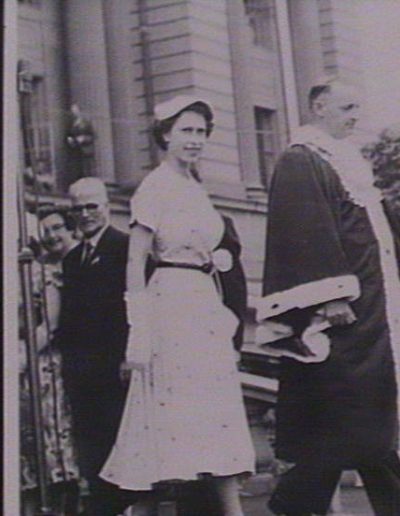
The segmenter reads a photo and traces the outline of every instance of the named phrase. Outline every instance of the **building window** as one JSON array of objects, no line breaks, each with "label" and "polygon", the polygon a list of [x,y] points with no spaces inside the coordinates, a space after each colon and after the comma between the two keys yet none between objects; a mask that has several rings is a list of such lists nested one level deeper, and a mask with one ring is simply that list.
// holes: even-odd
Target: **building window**
[{"label": "building window", "polygon": [[37,168],[36,173],[39,174],[39,182],[49,185],[52,181],[52,149],[51,140],[50,121],[48,117],[47,100],[44,81],[42,77],[35,76],[32,80],[32,91],[30,95],[30,111],[25,119],[26,127],[26,132],[29,142],[25,140],[25,165],[33,174],[31,152],[33,153]]},{"label": "building window", "polygon": [[273,0],[244,0],[245,12],[248,18],[249,23],[253,33],[253,43],[258,46],[259,46],[273,50],[274,46],[275,16]]},{"label": "building window", "polygon": [[276,114],[274,110],[259,107],[255,107],[255,119],[257,135],[257,143],[261,183],[266,187],[268,187],[271,178],[277,155],[278,147],[278,132]]}]

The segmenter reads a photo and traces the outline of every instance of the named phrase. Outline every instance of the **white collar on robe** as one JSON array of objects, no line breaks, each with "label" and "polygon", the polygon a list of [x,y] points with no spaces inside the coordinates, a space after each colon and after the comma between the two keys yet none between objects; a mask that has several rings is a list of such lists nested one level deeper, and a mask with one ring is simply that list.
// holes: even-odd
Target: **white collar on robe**
[{"label": "white collar on robe", "polygon": [[90,243],[93,249],[94,250],[95,250],[100,240],[105,232],[108,228],[110,224],[107,224],[101,228],[96,234],[89,238],[84,238],[83,241],[85,243]]},{"label": "white collar on robe", "polygon": [[311,125],[306,125],[298,128],[294,131],[290,145],[305,145],[311,150],[315,152],[332,166],[339,176],[343,185],[353,202],[361,206],[375,205],[381,202],[382,198],[381,192],[374,185],[374,179],[372,167],[362,155],[358,148],[350,142],[343,139],[336,139],[320,129]]}]

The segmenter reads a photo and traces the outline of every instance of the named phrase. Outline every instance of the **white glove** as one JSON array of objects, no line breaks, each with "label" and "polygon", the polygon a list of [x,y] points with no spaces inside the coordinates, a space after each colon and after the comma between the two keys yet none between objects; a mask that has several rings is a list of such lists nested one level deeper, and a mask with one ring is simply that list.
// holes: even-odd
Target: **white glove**
[{"label": "white glove", "polygon": [[149,298],[146,291],[142,291],[137,294],[131,294],[127,291],[124,297],[126,303],[127,319],[130,326],[126,352],[125,359],[128,364],[133,368],[143,367],[149,364],[151,357],[151,347],[150,328],[149,324],[150,314]]}]

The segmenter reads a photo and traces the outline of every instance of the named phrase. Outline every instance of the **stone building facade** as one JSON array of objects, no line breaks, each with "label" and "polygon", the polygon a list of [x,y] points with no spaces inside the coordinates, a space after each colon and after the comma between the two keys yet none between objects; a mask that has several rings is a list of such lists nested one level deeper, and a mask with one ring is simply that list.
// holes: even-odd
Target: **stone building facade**
[{"label": "stone building facade", "polygon": [[[40,194],[44,202],[66,203],[66,189],[82,172],[67,143],[67,137],[71,130],[71,107],[77,106],[85,119],[90,121],[95,137],[86,172],[101,177],[110,188],[113,222],[123,229],[127,228],[129,196],[160,158],[148,132],[154,104],[179,93],[192,93],[207,98],[215,106],[216,127],[201,165],[201,175],[215,205],[224,213],[233,218],[243,244],[243,261],[248,283],[250,307],[260,290],[264,251],[267,190],[275,159],[288,141],[293,128],[307,121],[306,94],[310,85],[325,75],[338,75],[361,89],[362,77],[352,3],[340,0],[17,0],[18,58],[33,74],[30,125],[37,162],[37,171],[49,186]],[[243,373],[243,382],[246,396],[257,401],[253,408],[255,420],[259,420],[261,402],[272,402],[277,381],[264,377],[262,366],[258,375]],[[245,348],[249,356],[257,355],[253,342],[254,321],[250,309]],[[26,170],[30,165],[21,158],[21,168]]]},{"label": "stone building facade", "polygon": [[159,157],[149,136],[148,129],[154,104],[178,93],[194,93],[208,98],[216,109],[216,128],[202,163],[202,175],[216,206],[233,217],[244,245],[244,261],[251,295],[258,295],[262,266],[266,208],[266,191],[275,159],[290,137],[291,128],[306,120],[305,95],[309,85],[324,74],[339,74],[356,83],[360,80],[356,30],[354,26],[351,3],[338,0],[106,0],[18,0],[18,58],[28,62],[33,75],[32,126],[40,171],[52,186],[51,191],[57,197],[62,196],[70,182],[76,179],[77,169],[66,140],[71,121],[70,107],[75,104],[92,123],[96,135],[90,172],[104,179],[110,187],[114,201],[117,224],[126,225],[126,200]]}]

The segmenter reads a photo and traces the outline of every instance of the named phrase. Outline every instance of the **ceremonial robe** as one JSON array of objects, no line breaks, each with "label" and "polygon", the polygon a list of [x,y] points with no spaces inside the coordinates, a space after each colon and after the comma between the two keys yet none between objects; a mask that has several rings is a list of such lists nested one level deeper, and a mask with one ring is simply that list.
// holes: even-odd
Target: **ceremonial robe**
[{"label": "ceremonial robe", "polygon": [[397,423],[395,370],[393,350],[400,342],[392,342],[386,308],[386,299],[380,255],[391,250],[381,249],[366,208],[355,202],[344,185],[340,176],[330,163],[304,145],[295,145],[287,150],[278,162],[271,186],[268,219],[266,254],[263,290],[276,314],[275,320],[289,324],[299,336],[318,308],[328,301],[343,299],[349,301],[358,321],[351,325],[331,328],[326,332],[331,342],[330,356],[326,361],[316,364],[303,364],[291,359],[282,359],[277,414],[277,456],[295,462],[302,460],[312,451],[322,458],[342,467],[355,467],[363,460],[379,460],[397,447]]}]

